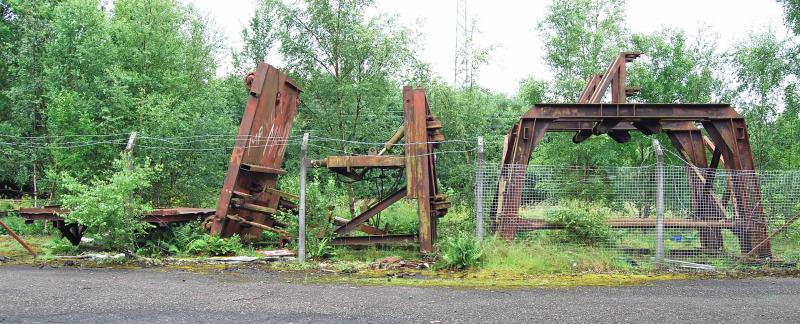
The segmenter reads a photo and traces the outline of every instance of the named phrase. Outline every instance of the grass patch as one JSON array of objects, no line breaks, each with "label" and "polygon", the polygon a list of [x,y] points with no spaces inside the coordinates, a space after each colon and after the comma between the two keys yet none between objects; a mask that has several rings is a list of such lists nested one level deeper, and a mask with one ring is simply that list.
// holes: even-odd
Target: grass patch
[{"label": "grass patch", "polygon": [[513,242],[507,242],[497,239],[491,239],[485,242],[483,249],[483,257],[481,269],[485,271],[492,271],[525,274],[570,273],[579,273],[590,272],[597,273],[620,272],[630,272],[635,270],[633,261],[624,256],[603,248],[587,246],[560,244],[551,244],[543,240],[517,240]]},{"label": "grass patch", "polygon": [[[0,256],[9,257],[19,262],[20,261],[33,260],[33,256],[13,238],[7,235],[2,235],[0,238]],[[42,235],[36,235],[32,236],[27,236],[23,237],[30,246],[38,253],[42,253],[42,246],[50,240],[50,236]]]}]

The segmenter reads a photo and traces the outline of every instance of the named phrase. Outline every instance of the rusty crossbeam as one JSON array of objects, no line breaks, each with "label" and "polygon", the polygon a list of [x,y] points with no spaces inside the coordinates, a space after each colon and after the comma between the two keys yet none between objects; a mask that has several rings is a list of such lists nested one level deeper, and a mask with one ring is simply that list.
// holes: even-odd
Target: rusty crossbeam
[{"label": "rusty crossbeam", "polygon": [[[324,167],[355,180],[360,180],[368,170],[376,169],[405,168],[407,181],[405,186],[349,221],[338,220],[341,226],[334,231],[339,236],[333,240],[333,244],[350,244],[361,245],[413,240],[419,240],[420,251],[427,252],[432,250],[436,234],[437,219],[446,213],[450,205],[444,196],[438,193],[438,183],[435,166],[434,149],[445,139],[440,130],[442,126],[440,121],[431,113],[424,90],[404,87],[403,91],[404,123],[387,141],[377,154],[362,156],[329,156],[324,159],[309,163],[314,167]],[[390,235],[344,236],[355,230],[363,227],[365,222],[404,197],[416,200],[419,220],[419,235]],[[403,137],[406,141],[404,155],[386,155]],[[370,232],[377,233],[374,228],[367,228]]]},{"label": "rusty crossbeam", "polygon": [[[231,157],[210,231],[225,237],[238,234],[245,239],[259,239],[264,228],[252,224],[260,224],[271,228],[278,223],[274,218],[274,214],[277,209],[288,206],[286,200],[287,194],[277,191],[276,184],[279,176],[286,173],[281,168],[288,139],[299,101],[301,89],[291,81],[286,74],[265,63],[261,63],[254,72],[245,77],[245,82],[249,95],[240,125],[239,133]],[[234,215],[240,218],[231,219],[228,215]]]},{"label": "rusty crossbeam", "polygon": [[[513,172],[504,172],[498,183],[498,198],[491,211],[492,227],[503,237],[513,239],[518,228],[520,200],[524,183],[524,170],[534,149],[548,131],[576,131],[573,142],[579,143],[595,135],[606,134],[618,142],[623,143],[629,140],[631,131],[639,131],[645,134],[666,133],[678,150],[694,166],[689,171],[693,210],[695,224],[709,224],[700,228],[702,250],[717,251],[722,248],[722,237],[719,226],[710,226],[724,220],[733,224],[731,229],[738,237],[742,253],[750,253],[751,248],[760,258],[769,257],[771,253],[767,237],[758,179],[753,172],[754,166],[745,120],[729,104],[656,104],[626,103],[626,97],[639,90],[625,86],[625,65],[641,54],[633,52],[623,52],[610,66],[605,74],[591,76],[577,103],[535,104],[511,129],[504,142],[502,160]],[[697,168],[718,167],[721,161],[725,161],[724,168],[731,170],[731,182],[741,185],[730,187],[720,200],[710,190],[713,174],[706,179]],[[725,206],[732,200],[735,212],[731,218],[725,214]],[[612,103],[599,103],[609,88],[611,89]],[[711,162],[709,166],[705,150],[706,144],[713,144]],[[696,124],[701,124],[708,135],[705,140]],[[704,204],[713,208],[701,208]]]}]

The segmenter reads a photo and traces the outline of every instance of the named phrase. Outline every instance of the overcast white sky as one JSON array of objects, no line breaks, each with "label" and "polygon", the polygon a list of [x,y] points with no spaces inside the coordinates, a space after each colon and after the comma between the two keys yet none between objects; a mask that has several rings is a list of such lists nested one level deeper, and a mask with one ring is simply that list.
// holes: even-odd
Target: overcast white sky
[{"label": "overcast white sky", "polygon": [[[539,0],[468,0],[468,14],[476,18],[481,34],[476,41],[480,45],[494,45],[498,47],[492,54],[490,63],[479,72],[477,82],[484,87],[509,94],[516,93],[520,80],[534,74],[541,79],[548,79],[551,75],[542,59],[542,44],[535,29],[536,24],[542,19],[544,11],[551,1]],[[781,6],[774,0],[628,0],[626,9],[627,25],[632,32],[650,33],[665,26],[684,29],[691,37],[702,24],[719,36],[719,46],[726,49],[737,40],[745,39],[751,30],[761,31],[771,27],[780,35],[786,35]],[[425,38],[418,53],[423,60],[431,63],[434,71],[448,81],[452,82],[455,32],[456,0],[376,0],[380,11],[398,15],[401,22],[408,27],[422,32]],[[216,25],[227,38],[227,45],[235,47],[241,46],[240,32],[251,16],[255,5],[255,0],[183,0],[193,4],[213,18]],[[225,58],[223,65],[228,65],[230,60]]]}]

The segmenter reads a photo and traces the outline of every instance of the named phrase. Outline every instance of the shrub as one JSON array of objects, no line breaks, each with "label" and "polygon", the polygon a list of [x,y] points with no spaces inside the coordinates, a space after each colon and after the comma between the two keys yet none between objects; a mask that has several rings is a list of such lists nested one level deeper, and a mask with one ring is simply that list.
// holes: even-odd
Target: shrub
[{"label": "shrub", "polygon": [[202,226],[198,221],[178,226],[171,226],[167,229],[152,232],[151,234],[140,238],[138,244],[139,247],[135,253],[139,255],[152,256],[167,255],[180,256],[190,254],[187,250],[190,243],[195,240],[204,239],[207,234],[202,230]]},{"label": "shrub", "polygon": [[455,270],[464,270],[479,265],[482,257],[482,250],[480,242],[478,241],[470,234],[463,233],[452,238],[448,239],[445,243],[442,256],[443,258],[444,267]]},{"label": "shrub", "polygon": [[68,174],[62,174],[62,184],[67,193],[62,196],[62,206],[71,212],[63,216],[67,222],[81,224],[87,226],[87,234],[92,236],[101,247],[111,250],[125,250],[133,248],[137,238],[144,234],[149,225],[141,220],[143,214],[151,210],[151,205],[143,200],[141,191],[150,187],[150,180],[159,168],[149,166],[149,161],[142,165],[136,165],[131,169],[132,161],[129,155],[124,154],[121,158],[114,161],[115,172],[106,180],[96,179],[87,184],[81,183]]},{"label": "shrub", "polygon": [[613,241],[613,234],[609,225],[605,224],[605,219],[611,214],[611,210],[605,207],[591,204],[591,203],[574,200],[560,201],[560,204],[549,209],[545,212],[545,216],[548,221],[558,224],[565,227],[559,234],[563,242],[581,244],[592,246],[602,243],[607,243]]},{"label": "shrub", "polygon": [[46,254],[53,255],[73,255],[78,253],[79,247],[74,245],[65,238],[59,237],[53,237],[52,239],[43,245],[43,249]]},{"label": "shrub", "polygon": [[318,259],[334,257],[336,254],[334,248],[329,244],[331,239],[327,237],[319,238],[312,236],[307,238],[307,250],[306,248],[307,256],[311,259]]},{"label": "shrub", "polygon": [[229,238],[222,238],[216,235],[208,235],[206,239],[207,241],[207,250],[208,254],[215,256],[220,256],[224,255],[237,254],[243,250],[243,245],[238,235],[234,235]]},{"label": "shrub", "polygon": [[[36,221],[32,224],[26,224],[24,219],[18,216],[14,215],[15,216],[7,216],[0,219],[14,232],[19,235],[36,235],[45,233],[43,221]],[[8,234],[1,226],[0,228],[0,234]]]}]

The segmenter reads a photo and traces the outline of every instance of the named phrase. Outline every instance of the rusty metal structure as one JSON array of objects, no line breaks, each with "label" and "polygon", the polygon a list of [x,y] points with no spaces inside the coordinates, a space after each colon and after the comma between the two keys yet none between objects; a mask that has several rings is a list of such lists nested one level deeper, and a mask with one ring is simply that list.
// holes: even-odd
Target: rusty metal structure
[{"label": "rusty metal structure", "polygon": [[[404,123],[384,145],[380,151],[366,155],[344,156],[327,156],[322,160],[310,161],[311,167],[325,167],[334,172],[355,180],[359,180],[371,169],[406,169],[406,185],[384,198],[360,214],[350,220],[338,219],[334,223],[339,226],[335,231],[337,236],[332,242],[333,244],[352,245],[391,243],[418,240],[421,252],[431,252],[436,236],[437,219],[445,215],[450,205],[445,196],[439,193],[435,161],[435,149],[445,140],[441,130],[441,122],[431,113],[424,89],[416,89],[406,86],[403,90]],[[364,223],[404,197],[415,199],[417,203],[419,224],[419,235],[388,235],[379,230]],[[404,155],[383,155],[405,138]],[[366,235],[356,236],[348,235],[356,230],[363,231]]]},{"label": "rusty metal structure", "polygon": [[278,233],[283,244],[289,240],[288,232],[280,228],[286,227],[274,217],[278,209],[295,209],[296,196],[276,190],[276,184],[279,176],[286,174],[285,170],[281,169],[292,124],[297,111],[301,89],[283,72],[265,63],[260,63],[256,70],[245,77],[245,82],[249,95],[240,125],[239,135],[234,146],[214,217],[210,221],[209,228],[212,234],[217,234],[226,237],[238,234],[244,239],[259,239],[263,230]]},{"label": "rusty metal structure", "polygon": [[[605,134],[619,143],[629,142],[632,132],[637,131],[646,135],[665,133],[682,157],[691,164],[689,170],[693,216],[693,220],[682,225],[699,229],[702,253],[718,253],[723,246],[721,229],[728,226],[738,238],[741,253],[767,258],[771,253],[758,179],[754,173],[754,164],[745,119],[728,104],[669,104],[627,103],[626,98],[636,94],[640,89],[626,86],[626,65],[642,54],[637,52],[622,52],[604,73],[590,77],[577,103],[535,104],[511,129],[505,139],[502,160],[503,166],[516,171],[503,173],[497,188],[498,198],[491,210],[492,228],[502,237],[511,239],[520,231],[543,228],[543,224],[534,224],[521,218],[519,214],[525,169],[532,153],[547,132],[574,132],[573,142],[577,144],[595,135]],[[729,185],[723,197],[717,197],[710,188],[714,175],[713,170],[722,166],[733,173],[730,181],[739,185]],[[615,224],[622,228],[653,228],[652,222],[643,218],[641,224]],[[611,103],[600,103],[610,90]],[[726,213],[727,206],[734,211],[732,216]],[[711,205],[715,208],[699,208]],[[709,161],[707,151],[712,155]]]},{"label": "rusty metal structure", "polygon": [[[78,245],[86,229],[86,226],[74,223],[67,223],[64,218],[60,216],[70,212],[65,209],[57,207],[41,207],[39,208],[21,208],[18,212],[20,217],[24,218],[28,222],[39,220],[52,223],[54,227],[58,229],[64,238],[67,238],[73,245]],[[213,215],[214,209],[192,208],[160,208],[147,213],[143,217],[143,221],[147,222],[157,227],[163,228],[173,223],[183,223],[207,217]]]}]

